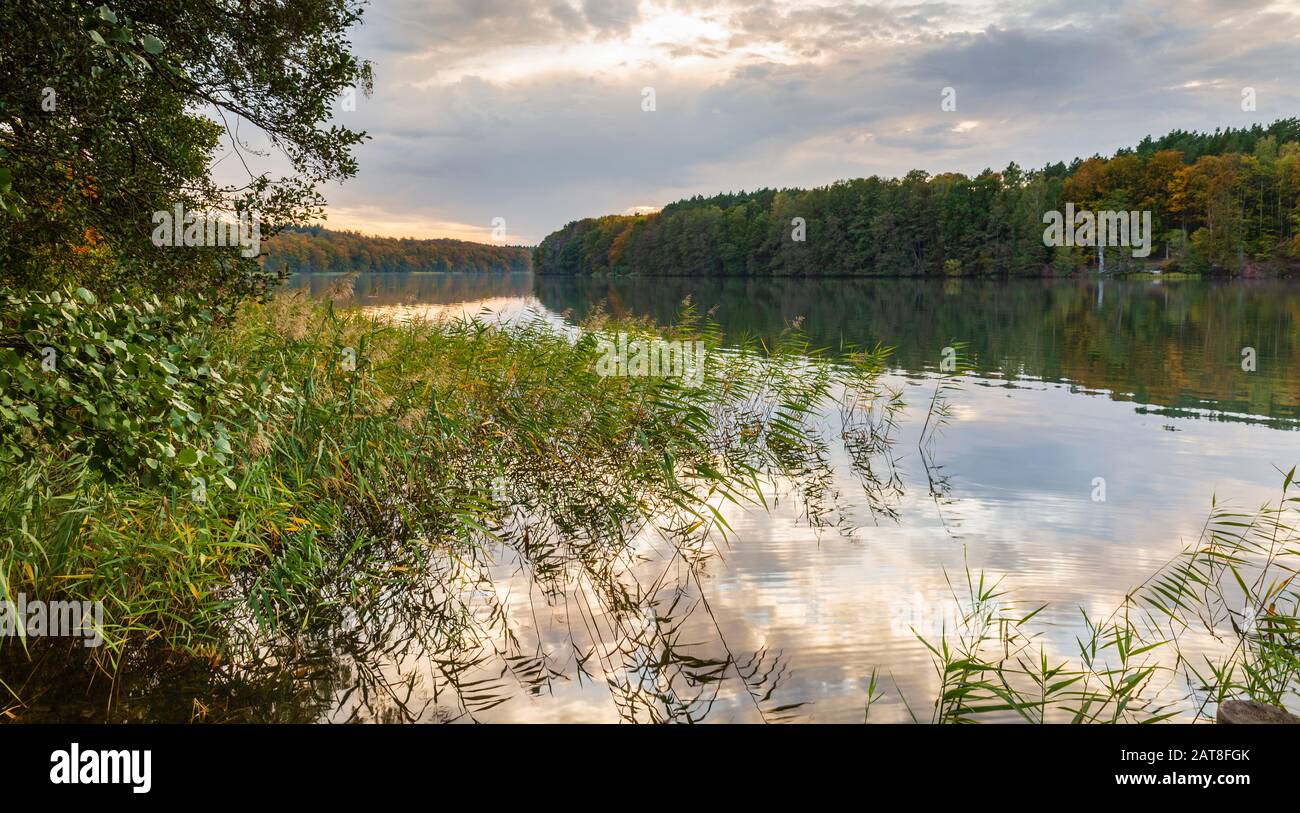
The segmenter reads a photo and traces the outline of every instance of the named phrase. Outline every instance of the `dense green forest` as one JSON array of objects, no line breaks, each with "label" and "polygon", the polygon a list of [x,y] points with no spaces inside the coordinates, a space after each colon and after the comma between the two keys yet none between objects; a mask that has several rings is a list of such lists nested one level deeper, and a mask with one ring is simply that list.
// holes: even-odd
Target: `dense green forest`
[{"label": "dense green forest", "polygon": [[341,271],[377,272],[450,271],[528,271],[531,267],[531,254],[528,248],[519,246],[501,246],[449,239],[426,240],[369,236],[350,231],[336,231],[312,226],[286,229],[268,242],[264,269],[269,272],[307,273]]},{"label": "dense green forest", "polygon": [[[718,276],[761,275],[877,275],[1060,274],[1097,266],[1096,248],[1044,246],[1044,214],[1072,203],[1081,210],[1152,211],[1152,252],[1147,260],[1135,260],[1127,249],[1106,252],[1107,269],[1122,269],[1140,263],[1199,273],[1248,273],[1300,267],[1300,119],[1291,118],[1265,126],[1201,133],[1178,130],[1107,157],[1095,156],[1027,171],[1013,163],[1001,172],[987,169],[973,178],[960,173],[929,174],[917,169],[900,178],[858,178],[812,189],[767,189],[685,199],[649,215],[595,217],[573,222],[544,239],[534,253],[534,268],[545,274],[626,272]],[[796,238],[795,218],[803,218],[806,231],[802,240]]]}]

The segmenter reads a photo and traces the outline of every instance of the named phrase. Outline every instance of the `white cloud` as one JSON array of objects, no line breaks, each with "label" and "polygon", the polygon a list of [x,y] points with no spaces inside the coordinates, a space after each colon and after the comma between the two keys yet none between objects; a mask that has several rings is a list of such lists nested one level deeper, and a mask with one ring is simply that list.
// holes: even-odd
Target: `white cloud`
[{"label": "white cloud", "polygon": [[[766,186],[819,184],[873,172],[897,176],[913,168],[974,172],[1015,161],[1026,168],[1130,145],[1149,133],[1265,122],[1300,113],[1300,89],[1294,85],[1300,18],[1285,4],[1168,0],[1035,3],[967,2],[716,2],[701,0],[622,3],[503,0],[382,0],[373,4],[355,38],[359,54],[375,62],[377,92],[343,122],[369,131],[374,139],[359,150],[360,176],[327,192],[335,212],[358,228],[418,227],[431,236],[475,233],[501,215],[520,239],[533,243],[571,219],[665,203],[684,195]],[[1239,89],[1247,84],[1258,89],[1259,112],[1242,113]],[[940,90],[957,88],[957,111],[940,111]],[[655,87],[656,111],[641,111],[641,88]]]}]

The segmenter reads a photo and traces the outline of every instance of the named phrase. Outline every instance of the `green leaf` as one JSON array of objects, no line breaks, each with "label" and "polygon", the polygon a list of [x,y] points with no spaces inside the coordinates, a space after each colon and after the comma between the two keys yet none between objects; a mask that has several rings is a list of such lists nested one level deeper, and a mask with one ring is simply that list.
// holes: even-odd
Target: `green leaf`
[{"label": "green leaf", "polygon": [[180,451],[176,458],[178,463],[183,466],[193,466],[197,464],[199,459],[199,453],[193,449],[187,448]]},{"label": "green leaf", "polygon": [[146,35],[141,39],[141,43],[146,52],[152,55],[159,55],[164,49],[164,43],[152,35]]}]

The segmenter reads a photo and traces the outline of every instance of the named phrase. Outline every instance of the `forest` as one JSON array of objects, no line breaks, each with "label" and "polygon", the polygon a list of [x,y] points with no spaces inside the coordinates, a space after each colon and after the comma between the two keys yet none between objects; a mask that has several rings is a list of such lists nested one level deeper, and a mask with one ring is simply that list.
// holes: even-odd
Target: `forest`
[{"label": "forest", "polygon": [[591,218],[575,221],[546,237],[534,252],[533,267],[541,274],[645,273],[714,276],[790,276],[1060,275],[1099,267],[1095,247],[1045,246],[1043,216],[1072,202],[1078,210],[1151,211],[1154,227],[1151,257],[1136,261],[1127,250],[1106,253],[1106,270],[1139,270],[1148,266],[1170,271],[1250,275],[1293,271],[1300,267],[1300,119],[1290,117],[1266,126],[1219,129],[1212,133],[1176,130],[1160,138],[1148,137],[1108,158],[1097,156],[1026,171],[1013,162],[1001,172],[987,169],[974,177],[950,172],[934,175],[915,169],[901,178],[862,177],[812,189],[763,189],[688,198],[650,214]]},{"label": "forest", "polygon": [[369,236],[350,231],[337,231],[314,226],[287,228],[268,241],[263,270],[274,273],[356,272],[380,272],[459,271],[463,272],[528,271],[531,266],[531,253],[527,247],[484,244],[450,239],[421,239]]}]

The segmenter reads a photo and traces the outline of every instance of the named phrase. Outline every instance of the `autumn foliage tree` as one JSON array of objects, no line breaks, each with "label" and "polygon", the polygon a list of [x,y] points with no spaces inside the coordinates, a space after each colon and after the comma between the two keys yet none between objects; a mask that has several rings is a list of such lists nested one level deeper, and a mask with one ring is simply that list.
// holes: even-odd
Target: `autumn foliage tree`
[{"label": "autumn foliage tree", "polygon": [[1043,245],[1043,215],[1072,203],[1079,209],[1152,212],[1152,252],[1148,259],[1135,260],[1129,252],[1107,252],[1107,268],[1129,268],[1150,262],[1197,272],[1243,272],[1256,268],[1290,270],[1300,266],[1300,118],[1265,126],[1200,133],[1177,131],[1159,139],[1145,138],[1136,148],[1028,171],[1013,163],[1000,172],[987,170],[973,177],[958,173],[927,174],[916,170],[898,179],[875,177],[842,181],[822,188],[733,192],[678,201],[653,214],[579,220],[545,238],[534,254],[534,267],[541,273],[644,273],[736,276],[757,275],[840,276],[881,275],[1043,275],[1097,267],[1100,258],[1094,248]]}]

